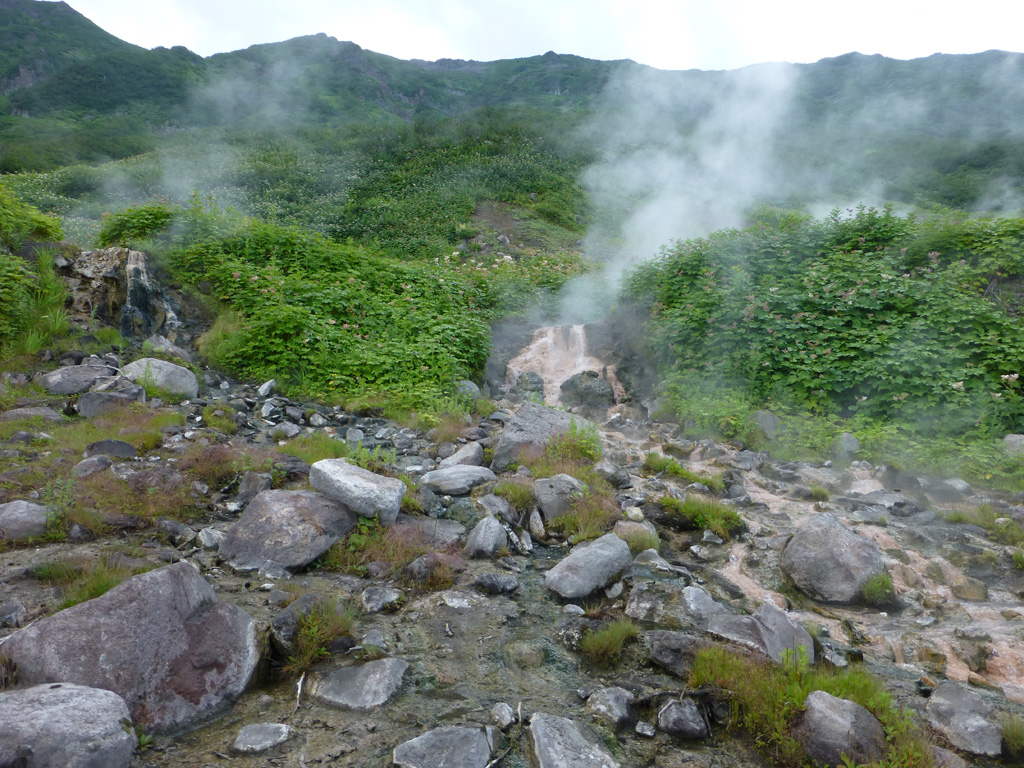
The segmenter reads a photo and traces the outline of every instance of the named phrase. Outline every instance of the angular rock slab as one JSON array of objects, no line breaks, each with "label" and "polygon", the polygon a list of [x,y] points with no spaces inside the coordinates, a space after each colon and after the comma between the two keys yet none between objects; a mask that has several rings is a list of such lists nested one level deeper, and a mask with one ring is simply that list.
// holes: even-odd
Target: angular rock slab
[{"label": "angular rock slab", "polygon": [[498,439],[491,464],[491,469],[498,473],[502,472],[519,461],[523,453],[541,453],[550,440],[568,433],[574,421],[579,429],[593,428],[591,423],[578,417],[574,417],[565,412],[527,401],[508,423]]},{"label": "angular rock slab", "polygon": [[398,516],[406,489],[405,484],[399,479],[382,476],[351,464],[342,459],[325,459],[315,463],[310,467],[309,482],[314,488],[327,496],[340,502],[360,516],[368,518],[376,518],[385,525],[392,525]]},{"label": "angular rock slab", "polygon": [[657,582],[638,582],[631,590],[625,611],[626,615],[632,618],[678,628],[704,627],[712,615],[730,612],[727,608],[714,600],[704,589],[694,586],[680,588],[669,583]]},{"label": "angular rock slab", "polygon": [[52,682],[67,682],[110,690],[120,695],[127,703],[133,719],[151,731],[170,732],[184,729],[208,718],[244,691],[255,671],[260,654],[255,622],[239,607],[217,599],[213,589],[192,565],[182,562],[132,577],[102,596],[46,617],[10,636],[2,650],[17,666],[19,683],[30,685]]},{"label": "angular rock slab", "polygon": [[535,491],[537,499],[537,504],[547,522],[560,517],[570,511],[572,500],[583,493],[584,487],[582,482],[568,474],[556,474],[550,478],[543,478],[536,481]]},{"label": "angular rock slab", "polygon": [[607,687],[598,690],[586,699],[585,711],[591,716],[613,729],[624,727],[636,718],[633,708],[634,694],[620,687]]},{"label": "angular rock slab", "polygon": [[21,540],[43,536],[47,531],[47,523],[51,514],[48,507],[22,500],[0,504],[0,540]]},{"label": "angular rock slab", "polygon": [[[109,691],[66,683],[40,685],[0,693],[0,766],[59,766],[63,768],[128,768],[136,743],[127,705],[121,697]],[[27,763],[19,760],[19,750],[31,749]]]},{"label": "angular rock slab", "polygon": [[129,388],[107,391],[97,391],[87,392],[80,396],[75,404],[75,408],[81,417],[90,418],[109,412],[123,408],[135,402],[145,402],[145,388],[133,385]]},{"label": "angular rock slab", "polygon": [[440,461],[440,468],[463,465],[468,466],[482,466],[484,455],[484,448],[477,442],[470,442],[460,448],[452,455]]},{"label": "angular rock slab", "polygon": [[885,566],[878,546],[873,542],[850,531],[832,513],[820,513],[797,530],[784,549],[781,561],[782,571],[803,593],[816,600],[827,603],[851,604],[860,600],[862,588],[870,578],[885,572]]},{"label": "angular rock slab", "polygon": [[572,720],[543,713],[534,713],[531,718],[528,730],[530,756],[536,768],[619,768],[619,763],[612,758],[599,743],[598,738],[585,735],[578,724]]},{"label": "angular rock slab", "polygon": [[729,614],[715,614],[709,618],[707,632],[712,635],[738,644],[763,654],[777,663],[782,663],[785,652],[799,653],[799,647],[804,647],[807,653],[808,661],[813,664],[815,659],[814,644],[808,632],[790,620],[785,613],[773,605],[766,603],[757,609],[751,617]]},{"label": "angular rock slab", "polygon": [[814,764],[841,765],[844,754],[858,765],[872,763],[884,757],[886,744],[885,732],[881,724],[873,714],[860,705],[850,700],[838,698],[821,690],[812,692],[806,697],[805,710],[799,717],[793,733],[808,757]]},{"label": "angular rock slab", "polygon": [[37,419],[53,422],[63,422],[64,418],[61,414],[46,406],[36,406],[32,407],[26,407],[16,408],[0,413],[0,421],[15,421]]},{"label": "angular rock slab", "polygon": [[451,726],[434,729],[399,745],[393,750],[393,761],[396,768],[486,768],[490,760],[492,752],[492,741],[485,728],[466,726]]},{"label": "angular rock slab", "polygon": [[296,735],[295,729],[285,724],[275,723],[258,723],[244,726],[239,733],[234,742],[231,749],[235,754],[246,755],[260,754],[288,741]]},{"label": "angular rock slab", "polygon": [[485,467],[464,465],[455,465],[425,473],[419,480],[420,487],[441,495],[462,496],[469,494],[474,487],[496,480],[495,472]]},{"label": "angular rock slab", "polygon": [[61,367],[42,376],[41,381],[42,386],[51,394],[62,395],[71,395],[85,392],[91,388],[96,382],[114,375],[116,371],[104,365],[79,365]]},{"label": "angular rock slab", "polygon": [[351,667],[340,668],[317,676],[314,680],[309,694],[324,703],[344,709],[361,710],[373,709],[385,703],[399,690],[404,675],[409,666],[406,661],[396,658],[386,658]]},{"label": "angular rock slab", "polygon": [[308,491],[267,490],[259,493],[246,507],[240,519],[228,532],[219,547],[220,556],[234,568],[241,570],[259,569],[266,561],[272,561],[290,570],[297,570],[305,567],[323,554],[345,534],[355,528],[357,523],[357,515],[342,504],[319,493]]},{"label": "angular rock slab", "polygon": [[702,739],[707,737],[710,732],[706,721],[696,703],[690,698],[669,700],[659,711],[657,715],[657,724],[660,731],[689,739]]},{"label": "angular rock slab", "polygon": [[485,517],[478,523],[468,535],[465,548],[466,556],[472,558],[493,558],[498,551],[508,546],[508,536],[502,524],[495,517]]},{"label": "angular rock slab", "polygon": [[131,363],[122,369],[122,375],[136,383],[149,384],[172,394],[186,398],[195,398],[198,394],[198,381],[194,373],[187,368],[158,358],[142,358]]},{"label": "angular rock slab", "polygon": [[632,558],[628,545],[613,534],[606,534],[595,541],[577,546],[570,554],[545,573],[545,586],[566,599],[572,599],[584,597],[609,584],[631,566]]},{"label": "angular rock slab", "polygon": [[926,714],[931,725],[945,736],[954,747],[979,755],[999,755],[1001,751],[1002,730],[993,705],[985,696],[960,684],[948,681],[939,684],[933,692],[926,707]]}]

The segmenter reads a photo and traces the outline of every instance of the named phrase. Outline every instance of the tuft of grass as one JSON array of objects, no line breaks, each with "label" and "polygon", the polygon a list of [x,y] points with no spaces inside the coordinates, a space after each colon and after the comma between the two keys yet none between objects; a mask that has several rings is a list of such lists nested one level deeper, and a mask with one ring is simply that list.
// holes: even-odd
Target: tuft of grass
[{"label": "tuft of grass", "polygon": [[508,501],[516,511],[522,514],[530,513],[534,504],[534,493],[533,488],[529,482],[518,480],[506,480],[497,484],[494,489],[494,494]]},{"label": "tuft of grass", "polygon": [[972,524],[983,528],[994,541],[1011,546],[1018,547],[1024,545],[1024,529],[1013,519],[999,515],[992,505],[984,502],[975,508],[962,508],[951,512],[944,517],[948,522]]},{"label": "tuft of grass", "polygon": [[818,484],[815,484],[810,487],[811,498],[816,501],[827,501],[830,497],[830,492],[824,487]]},{"label": "tuft of grass", "polygon": [[717,494],[724,492],[724,482],[720,475],[705,475],[692,472],[681,465],[675,458],[663,456],[653,452],[647,452],[641,470],[648,475],[665,474],[692,483],[700,483],[706,486],[713,492]]},{"label": "tuft of grass", "polygon": [[1024,756],[1024,718],[1018,715],[1004,714],[1000,720],[1002,732],[1002,739],[1005,745],[1005,750],[1008,755],[1013,757]]},{"label": "tuft of grass", "polygon": [[588,488],[585,493],[573,500],[569,511],[560,517],[548,521],[547,526],[549,531],[568,537],[572,536],[576,542],[585,541],[598,538],[608,532],[621,515],[621,511],[612,496]]},{"label": "tuft of grass", "polygon": [[364,572],[368,564],[376,562],[388,564],[390,574],[394,575],[418,557],[431,551],[424,535],[414,526],[383,526],[376,522],[360,519],[356,529],[345,538],[335,544],[321,557],[319,564],[322,569],[360,574]]},{"label": "tuft of grass", "polygon": [[35,578],[56,588],[62,599],[58,611],[102,595],[132,576],[148,571],[149,567],[128,567],[108,553],[103,553],[97,561],[86,561],[70,559],[57,560],[38,566],[31,571]]},{"label": "tuft of grass", "polygon": [[875,607],[883,607],[891,605],[896,597],[893,581],[888,573],[881,573],[869,578],[862,588],[862,599],[867,605]]},{"label": "tuft of grass", "polygon": [[326,601],[315,603],[308,614],[301,616],[298,621],[298,629],[293,652],[288,658],[284,670],[289,673],[300,674],[307,672],[316,663],[330,654],[327,649],[333,641],[342,636],[351,635],[358,615],[350,607]]},{"label": "tuft of grass", "polygon": [[708,529],[723,539],[727,540],[746,530],[746,524],[738,513],[716,501],[693,496],[689,496],[683,501],[670,496],[664,496],[658,501],[667,514],[667,523],[685,530],[697,530]]},{"label": "tuft of grass", "polygon": [[497,408],[496,404],[492,401],[486,398],[477,398],[473,404],[473,413],[478,416],[484,418],[495,412]]},{"label": "tuft of grass", "polygon": [[1024,551],[1018,549],[1013,552],[1012,558],[1014,566],[1018,570],[1024,570]]},{"label": "tuft of grass", "polygon": [[602,665],[610,664],[620,656],[627,642],[635,638],[639,633],[639,628],[630,618],[621,618],[613,621],[601,628],[587,633],[582,639],[580,646],[581,651],[596,663]]},{"label": "tuft of grass", "polygon": [[783,665],[774,665],[766,660],[734,652],[718,644],[699,650],[694,659],[688,682],[693,689],[708,686],[719,690],[721,698],[729,704],[729,727],[741,728],[758,735],[757,744],[778,764],[795,768],[804,764],[804,753],[790,732],[797,715],[802,711],[807,694],[821,689],[834,696],[851,700],[868,709],[881,721],[887,736],[887,755],[880,765],[890,768],[908,768],[933,765],[930,746],[913,719],[883,687],[880,681],[862,668],[853,666],[840,670],[813,669],[808,663],[806,653],[786,654]]},{"label": "tuft of grass", "polygon": [[336,438],[325,432],[316,432],[298,436],[280,448],[280,452],[295,456],[308,464],[313,464],[320,460],[342,458],[348,456],[350,452],[347,442]]},{"label": "tuft of grass", "polygon": [[437,425],[433,429],[433,439],[439,444],[445,442],[453,442],[460,437],[467,427],[466,423],[460,414],[444,414],[439,417]]},{"label": "tuft of grass", "polygon": [[203,410],[203,420],[205,425],[228,435],[232,435],[236,433],[238,429],[237,423],[233,417],[230,409],[226,410],[213,405],[207,405]]},{"label": "tuft of grass", "polygon": [[657,533],[637,530],[629,532],[622,537],[628,545],[631,552],[634,556],[648,549],[660,549],[661,543],[660,538]]},{"label": "tuft of grass", "polygon": [[180,465],[181,469],[190,473],[209,486],[220,489],[230,487],[247,471],[271,472],[271,462],[268,454],[259,450],[243,450],[229,443],[223,443],[204,448],[200,446],[186,454]]}]

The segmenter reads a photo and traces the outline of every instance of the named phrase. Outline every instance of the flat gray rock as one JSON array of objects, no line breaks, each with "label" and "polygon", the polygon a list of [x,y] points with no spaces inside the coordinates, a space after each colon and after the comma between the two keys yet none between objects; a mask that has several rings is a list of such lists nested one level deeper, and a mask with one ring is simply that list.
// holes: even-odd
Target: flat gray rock
[{"label": "flat gray rock", "polygon": [[759,607],[751,617],[731,614],[714,614],[708,620],[707,632],[712,635],[738,644],[763,654],[777,663],[782,663],[784,656],[787,652],[798,653],[801,646],[806,649],[808,661],[813,664],[815,659],[813,642],[808,632],[795,623],[782,611],[773,605],[766,603]]},{"label": "flat gray rock", "polygon": [[112,465],[111,459],[106,454],[97,454],[83,460],[72,468],[72,473],[75,478],[82,479],[91,476],[107,469]]},{"label": "flat gray rock", "polygon": [[[137,743],[127,705],[121,697],[110,691],[67,683],[55,683],[0,692],[0,766],[51,766],[63,768],[128,768]],[[25,763],[18,756],[27,747],[31,756]]]},{"label": "flat gray rock", "polygon": [[545,573],[545,586],[567,600],[584,597],[609,584],[631,566],[632,558],[628,545],[613,534],[607,534],[594,541],[579,545],[566,557]]},{"label": "flat gray rock", "polygon": [[37,406],[33,407],[26,407],[16,408],[0,413],[0,421],[14,421],[40,419],[46,421],[57,422],[61,422],[65,419],[61,414],[48,407],[42,406]]},{"label": "flat gray rock", "polygon": [[105,391],[93,391],[82,394],[75,403],[75,409],[83,418],[92,418],[113,411],[124,408],[136,402],[145,402],[145,389],[140,386],[133,385],[127,388]]},{"label": "flat gray rock", "polygon": [[21,540],[43,536],[47,531],[47,523],[51,515],[50,508],[24,500],[17,500],[0,505],[0,540]]},{"label": "flat gray rock", "polygon": [[122,369],[122,375],[138,384],[155,386],[159,389],[184,398],[195,398],[198,394],[199,385],[195,374],[187,368],[158,358],[142,358],[131,363]]},{"label": "flat gray rock", "polygon": [[478,466],[455,465],[425,473],[419,480],[419,486],[440,495],[461,496],[467,495],[476,486],[496,480],[496,475],[489,468]]},{"label": "flat gray rock", "polygon": [[393,761],[396,768],[486,768],[491,758],[492,750],[492,742],[485,728],[470,726],[450,726],[431,730],[396,747],[393,752]]},{"label": "flat gray rock", "polygon": [[508,422],[499,437],[494,449],[491,469],[498,473],[516,465],[524,452],[540,454],[551,439],[568,433],[574,421],[578,429],[589,429],[593,426],[589,421],[549,407],[527,401]]},{"label": "flat gray rock", "polygon": [[582,482],[567,474],[559,474],[549,478],[543,478],[536,481],[535,490],[538,506],[547,522],[560,517],[570,511],[573,499],[582,494],[584,487]]},{"label": "flat gray rock", "polygon": [[99,455],[103,455],[115,458],[133,458],[137,456],[137,451],[132,445],[124,441],[113,439],[105,439],[88,444],[85,450],[85,455],[87,458]]},{"label": "flat gray rock", "polygon": [[529,755],[535,768],[619,768],[619,764],[605,749],[595,734],[585,732],[580,724],[568,719],[543,713],[536,713],[531,716],[528,729],[529,741]]},{"label": "flat gray rock", "polygon": [[484,448],[477,442],[470,442],[458,449],[455,453],[448,457],[440,461],[439,467],[444,468],[461,465],[470,466],[482,466],[484,455]]},{"label": "flat gray rock", "polygon": [[369,613],[376,613],[381,611],[400,602],[403,596],[401,591],[392,587],[373,586],[365,589],[361,595],[361,600],[364,612]]},{"label": "flat gray rock", "polygon": [[318,675],[314,679],[310,692],[311,696],[326,704],[344,709],[361,710],[369,710],[381,706],[399,690],[404,675],[409,666],[406,661],[396,658],[386,658],[351,667],[342,668]]},{"label": "flat gray rock", "polygon": [[78,365],[59,368],[46,374],[41,377],[41,384],[50,394],[63,395],[71,395],[86,392],[97,382],[115,375],[116,371],[105,365]]},{"label": "flat gray rock", "polygon": [[842,765],[843,754],[858,765],[872,763],[880,760],[885,756],[886,741],[884,729],[876,717],[866,709],[852,701],[839,698],[820,690],[809,693],[805,701],[805,711],[799,715],[792,734],[804,750],[808,758],[816,764]]},{"label": "flat gray rock", "polygon": [[236,754],[245,755],[261,754],[288,741],[296,735],[295,729],[285,724],[275,723],[261,723],[244,726],[239,733],[230,749]]},{"label": "flat gray rock", "polygon": [[600,689],[587,698],[585,710],[590,716],[614,730],[625,727],[635,719],[635,714],[632,707],[635,696],[630,692],[620,687],[615,686]]},{"label": "flat gray rock", "polygon": [[444,549],[460,540],[466,534],[466,527],[461,523],[455,520],[447,519],[414,517],[400,513],[395,523],[395,527],[401,529],[405,527],[415,531],[414,536],[425,545],[435,549]]},{"label": "flat gray rock", "polygon": [[797,530],[784,549],[781,561],[781,569],[797,588],[813,599],[826,603],[851,604],[860,601],[862,588],[871,577],[885,573],[885,566],[878,546],[873,542],[850,531],[832,513],[821,513],[812,518]]},{"label": "flat gray rock", "polygon": [[27,686],[58,681],[112,690],[126,700],[133,719],[151,732],[176,732],[210,718],[245,690],[261,657],[255,623],[241,608],[219,599],[195,567],[182,561],[129,579],[103,595],[37,621],[7,638],[2,651],[17,665],[19,683]]},{"label": "flat gray rock", "polygon": [[657,713],[657,726],[660,731],[684,738],[691,739],[702,739],[707,737],[710,732],[706,721],[696,703],[690,698],[669,700]]},{"label": "flat gray rock", "polygon": [[347,533],[356,527],[357,515],[342,504],[319,493],[308,491],[265,490],[259,493],[246,507],[241,517],[220,543],[219,552],[221,557],[237,570],[252,570],[260,568],[266,561],[272,561],[290,570],[304,568],[323,554]]},{"label": "flat gray rock", "polygon": [[954,747],[979,755],[999,756],[1001,750],[1002,731],[994,706],[984,695],[959,683],[947,681],[940,683],[934,690],[925,709],[930,725],[943,734]]},{"label": "flat gray rock", "polygon": [[401,480],[376,474],[341,459],[325,459],[312,464],[309,474],[309,482],[318,491],[340,502],[360,516],[368,518],[376,518],[385,525],[392,525],[398,516],[406,489],[405,485]]},{"label": "flat gray rock", "polygon": [[485,517],[478,523],[468,535],[465,548],[466,557],[490,559],[494,557],[498,551],[508,546],[508,536],[502,524],[495,517]]},{"label": "flat gray rock", "polygon": [[705,627],[712,615],[730,612],[726,607],[718,603],[701,587],[690,586],[681,588],[671,583],[659,582],[637,582],[630,593],[625,612],[631,618],[677,628]]}]

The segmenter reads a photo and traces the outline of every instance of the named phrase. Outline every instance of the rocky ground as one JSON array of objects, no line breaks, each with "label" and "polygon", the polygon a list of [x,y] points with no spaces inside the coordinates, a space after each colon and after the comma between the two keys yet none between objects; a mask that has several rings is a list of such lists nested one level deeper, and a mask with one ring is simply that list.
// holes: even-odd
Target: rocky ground
[{"label": "rocky ground", "polygon": [[[493,412],[424,433],[387,420],[282,398],[270,382],[258,387],[161,360],[188,355],[157,340],[146,351],[61,356],[32,374],[4,374],[0,440],[0,739],[1,766],[316,766],[756,766],[770,764],[763,735],[732,728],[727,693],[690,684],[694,657],[703,648],[718,644],[778,666],[800,645],[823,668],[863,665],[879,677],[930,737],[933,765],[1017,765],[1002,737],[1002,718],[1021,714],[1024,697],[1024,563],[983,528],[946,519],[983,507],[1005,525],[1024,524],[1023,500],[972,488],[962,481],[915,477],[859,462],[784,463],[736,445],[690,440],[679,426],[646,421],[635,408],[596,421],[602,459],[559,467],[594,481],[587,485],[565,472],[533,473],[524,468],[567,433],[586,433],[588,421],[525,399],[518,389],[493,393]],[[886,738],[873,714],[822,693],[809,697],[795,734],[806,753],[823,763],[855,750],[863,763],[879,758]],[[310,620],[340,604],[355,609],[355,620],[307,670],[293,660]],[[625,617],[640,631],[621,653],[602,660],[586,649],[585,637]],[[77,581],[98,569],[130,577],[103,596],[60,610]],[[687,524],[672,510],[686,500],[718,501],[738,525]],[[589,499],[606,512],[591,540],[576,545],[565,526]],[[343,443],[350,459],[301,460],[284,451],[314,437]],[[895,594],[866,602],[865,584],[888,574]],[[512,506],[500,485],[527,488],[526,505]],[[371,560],[357,558],[384,529],[390,538]],[[165,401],[145,397],[146,387],[162,390]]]}]

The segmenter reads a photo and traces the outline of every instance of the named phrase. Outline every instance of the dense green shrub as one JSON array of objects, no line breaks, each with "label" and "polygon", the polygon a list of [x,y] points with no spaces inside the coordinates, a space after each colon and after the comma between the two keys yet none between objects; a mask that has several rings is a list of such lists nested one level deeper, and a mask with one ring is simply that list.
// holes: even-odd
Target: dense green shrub
[{"label": "dense green shrub", "polygon": [[61,240],[63,235],[59,221],[42,213],[37,209],[21,201],[6,187],[0,184],[0,245],[10,249],[17,249],[28,239],[44,241],[49,240]]}]

